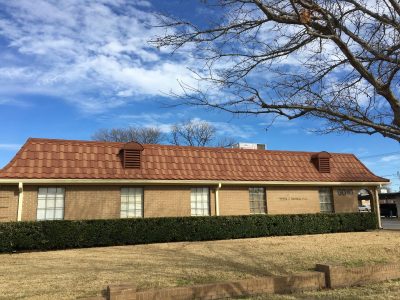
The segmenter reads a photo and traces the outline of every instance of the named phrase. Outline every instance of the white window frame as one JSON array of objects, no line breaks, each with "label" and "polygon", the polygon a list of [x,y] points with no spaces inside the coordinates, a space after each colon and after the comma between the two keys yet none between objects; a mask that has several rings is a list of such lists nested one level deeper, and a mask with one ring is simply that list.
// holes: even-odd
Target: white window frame
[{"label": "white window frame", "polygon": [[36,217],[38,221],[53,220],[60,220],[64,219],[65,195],[65,188],[61,187],[39,187],[38,191],[37,212]]},{"label": "white window frame", "polygon": [[323,187],[325,188],[319,188],[319,194],[320,208],[320,212],[323,213],[334,213],[333,193],[331,188],[327,187]]},{"label": "white window frame", "polygon": [[250,187],[249,190],[249,204],[250,214],[266,214],[267,207],[266,206],[266,192],[264,187]]},{"label": "white window frame", "polygon": [[190,200],[191,206],[191,216],[210,216],[210,192],[208,187],[193,187],[195,188],[191,188],[191,196]]},{"label": "white window frame", "polygon": [[143,204],[144,203],[143,198],[144,191],[142,187],[121,187],[121,195],[120,218],[143,218]]}]

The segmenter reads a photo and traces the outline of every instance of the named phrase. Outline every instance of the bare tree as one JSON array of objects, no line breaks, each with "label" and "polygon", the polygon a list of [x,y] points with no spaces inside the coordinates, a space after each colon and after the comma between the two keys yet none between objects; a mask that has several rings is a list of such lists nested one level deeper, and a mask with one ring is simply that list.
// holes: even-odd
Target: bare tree
[{"label": "bare tree", "polygon": [[232,137],[223,137],[219,139],[218,139],[215,144],[216,147],[230,148],[234,145],[238,143],[236,139]]},{"label": "bare tree", "polygon": [[123,128],[102,129],[98,130],[92,137],[93,140],[101,141],[116,142],[126,142],[135,141],[144,144],[159,144],[164,140],[164,136],[160,129],[153,127],[145,127],[141,128],[131,127]]},{"label": "bare tree", "polygon": [[157,37],[150,42],[157,46],[171,48],[174,52],[180,49],[188,51],[184,46],[190,46],[194,55],[204,63],[204,67],[193,70],[199,81],[198,87],[181,83],[184,93],[182,97],[183,103],[220,109],[237,114],[268,114],[285,117],[289,120],[299,118],[318,118],[327,121],[319,130],[323,133],[336,132],[349,132],[367,134],[380,134],[400,142],[400,4],[398,0],[214,0],[213,12],[219,12],[219,16],[204,25],[163,16],[159,19],[167,30],[165,35]]},{"label": "bare tree", "polygon": [[181,123],[177,123],[171,126],[171,143],[175,145],[201,146],[205,146],[210,144],[215,137],[216,131],[215,127],[207,122],[194,120],[189,120]]},{"label": "bare tree", "polygon": [[171,125],[171,131],[170,142],[175,145],[200,146],[200,147],[209,146],[226,147],[230,147],[237,142],[232,138],[227,138],[217,139],[216,137],[217,129],[211,124],[205,121],[201,121],[194,119]]}]

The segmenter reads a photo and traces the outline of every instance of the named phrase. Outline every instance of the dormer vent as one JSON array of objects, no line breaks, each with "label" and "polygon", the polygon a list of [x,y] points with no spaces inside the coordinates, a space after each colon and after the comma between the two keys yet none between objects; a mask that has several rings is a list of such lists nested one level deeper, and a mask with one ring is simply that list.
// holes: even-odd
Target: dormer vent
[{"label": "dormer vent", "polygon": [[140,169],[141,167],[141,158],[143,149],[144,149],[142,145],[136,142],[130,142],[125,144],[121,150],[121,151],[122,160],[124,168]]},{"label": "dormer vent", "polygon": [[317,169],[320,173],[330,173],[331,169],[330,164],[331,155],[327,152],[325,151],[323,151],[313,155],[312,160]]}]

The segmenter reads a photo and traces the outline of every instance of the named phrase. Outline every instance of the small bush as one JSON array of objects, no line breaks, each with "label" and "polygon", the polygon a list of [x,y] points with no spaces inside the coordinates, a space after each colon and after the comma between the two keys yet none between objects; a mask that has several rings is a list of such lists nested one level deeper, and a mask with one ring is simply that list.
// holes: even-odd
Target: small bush
[{"label": "small bush", "polygon": [[290,215],[261,215],[239,216],[199,217],[186,217],[97,220],[70,221],[66,220],[58,221],[18,222],[0,223],[0,252],[8,252],[34,250],[45,250],[107,246],[144,244],[169,242],[215,240],[275,236],[314,234],[363,231],[377,228],[377,220],[374,213],[349,213],[347,214],[312,214]]}]

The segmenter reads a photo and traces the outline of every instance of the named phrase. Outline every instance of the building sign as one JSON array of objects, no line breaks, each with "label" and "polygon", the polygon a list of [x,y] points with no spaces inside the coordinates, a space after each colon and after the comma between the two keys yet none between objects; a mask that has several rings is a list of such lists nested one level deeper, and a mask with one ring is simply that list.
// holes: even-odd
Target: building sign
[{"label": "building sign", "polygon": [[354,190],[352,189],[338,189],[336,190],[337,194],[337,195],[342,196],[350,196],[354,194]]},{"label": "building sign", "polygon": [[309,199],[308,197],[299,193],[287,193],[287,194],[279,196],[278,199],[282,201],[308,201]]}]

